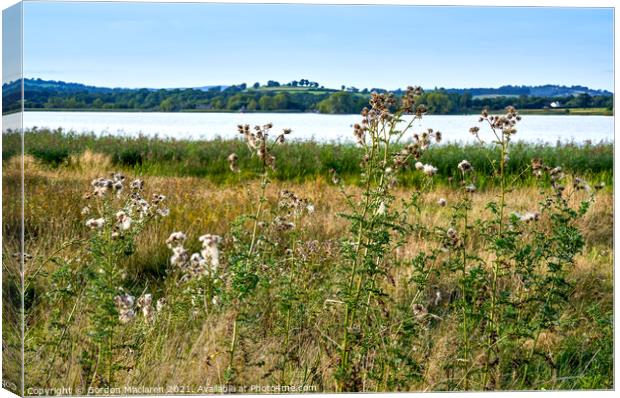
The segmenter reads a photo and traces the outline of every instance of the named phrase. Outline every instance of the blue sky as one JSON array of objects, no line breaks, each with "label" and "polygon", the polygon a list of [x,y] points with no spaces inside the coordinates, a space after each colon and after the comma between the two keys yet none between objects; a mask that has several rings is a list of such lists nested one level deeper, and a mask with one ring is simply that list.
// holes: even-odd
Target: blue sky
[{"label": "blue sky", "polygon": [[346,86],[393,88],[416,84],[426,87],[495,87],[506,84],[580,84],[595,88],[613,90],[613,11],[609,9],[563,8],[484,8],[460,7],[264,5],[205,4],[29,2],[24,5],[24,76],[118,87],[192,87],[205,85],[265,82],[269,79],[285,82],[306,78],[330,87]]}]

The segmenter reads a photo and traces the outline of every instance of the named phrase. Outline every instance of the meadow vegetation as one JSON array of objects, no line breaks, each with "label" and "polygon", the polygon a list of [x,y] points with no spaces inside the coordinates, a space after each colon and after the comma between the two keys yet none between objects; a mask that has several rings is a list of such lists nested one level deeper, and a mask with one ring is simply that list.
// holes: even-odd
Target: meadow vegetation
[{"label": "meadow vegetation", "polygon": [[[294,386],[311,391],[408,391],[566,389],[608,389],[613,387],[613,235],[612,148],[608,144],[540,146],[513,143],[521,117],[513,107],[496,117],[484,111],[470,131],[483,145],[438,145],[445,137],[438,130],[416,131],[412,123],[401,123],[402,115],[424,116],[420,89],[411,87],[400,99],[388,94],[373,94],[353,132],[357,145],[344,145],[288,142],[295,132],[264,126],[239,126],[239,140],[202,142],[86,136],[36,130],[26,133],[25,180],[25,253],[19,254],[19,203],[3,200],[4,268],[17,269],[19,260],[25,261],[26,386],[89,388],[187,386],[171,393],[204,392],[198,386]],[[8,133],[3,148],[3,189],[19,185],[21,161],[14,151],[18,136]],[[5,302],[17,303],[18,289],[5,289]],[[9,273],[5,273],[4,287],[18,284]]]},{"label": "meadow vegetation", "polygon": [[[246,145],[243,139],[189,140],[142,136],[126,137],[107,135],[83,134],[60,129],[52,130],[35,128],[25,132],[25,152],[43,165],[53,167],[61,166],[78,170],[83,166],[79,162],[92,157],[103,156],[108,166],[143,176],[160,176],[199,177],[218,184],[236,184],[240,181],[250,181],[256,177],[255,170],[261,165],[256,157],[243,156],[239,158],[240,173],[230,173],[226,158],[231,153],[242,153]],[[518,142],[511,142],[510,153],[511,162],[506,165],[506,171],[517,185],[538,185],[541,181],[525,171],[534,159],[539,158],[546,164],[561,164],[565,171],[599,182],[611,183],[613,171],[613,144],[608,142],[577,144],[579,143],[533,144]],[[273,148],[274,155],[278,158],[278,166],[271,174],[272,179],[280,181],[303,182],[320,178],[329,180],[334,169],[346,183],[357,184],[360,179],[363,148],[353,143],[322,143],[314,141],[287,141],[287,145]],[[488,161],[495,151],[490,141],[487,145],[447,142],[430,148],[421,155],[420,161],[435,165],[438,170],[434,178],[436,183],[447,184],[450,177],[459,176],[453,165],[465,158],[477,165],[479,187],[483,188],[496,182],[492,177],[493,167]],[[15,132],[4,133],[2,159],[7,160],[20,153],[20,135]],[[422,176],[415,169],[409,168],[401,171],[399,185],[404,186],[418,186],[423,182]],[[394,148],[402,148],[403,144],[395,144]]]}]

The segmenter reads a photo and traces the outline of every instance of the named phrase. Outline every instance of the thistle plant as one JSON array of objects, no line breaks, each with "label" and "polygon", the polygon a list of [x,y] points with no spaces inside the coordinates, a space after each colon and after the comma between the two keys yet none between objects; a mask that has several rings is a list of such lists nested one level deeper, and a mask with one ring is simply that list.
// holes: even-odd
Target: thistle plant
[{"label": "thistle plant", "polygon": [[85,307],[90,308],[88,336],[95,347],[93,352],[85,353],[85,359],[89,365],[91,374],[89,385],[110,385],[114,379],[114,372],[120,368],[114,361],[114,352],[118,349],[114,341],[115,330],[133,321],[140,310],[146,322],[150,323],[153,319],[152,296],[146,293],[137,299],[123,287],[123,283],[126,277],[126,272],[122,267],[122,259],[132,255],[136,251],[135,244],[136,238],[142,233],[148,224],[159,218],[167,215],[170,211],[164,205],[165,197],[155,193],[150,201],[146,200],[143,195],[144,181],[137,179],[131,182],[127,191],[124,185],[125,177],[119,173],[113,173],[111,179],[99,178],[92,181],[92,191],[84,195],[90,202],[81,212],[89,217],[84,224],[90,231],[87,248],[91,258],[84,268],[85,298]]},{"label": "thistle plant", "polygon": [[169,262],[168,276],[174,279],[175,285],[181,288],[182,294],[174,297],[174,301],[170,303],[177,307],[194,316],[209,313],[212,308],[217,306],[220,301],[223,287],[223,281],[220,269],[220,246],[223,240],[219,235],[207,234],[198,237],[198,241],[201,245],[200,250],[192,253],[186,246],[187,237],[185,233],[178,231],[171,233],[165,243],[172,252]]},{"label": "thistle plant", "polygon": [[[377,310],[381,308],[385,295],[381,279],[388,278],[391,270],[395,265],[392,261],[392,256],[396,249],[403,244],[408,233],[407,222],[407,211],[398,211],[392,190],[398,182],[398,173],[416,159],[415,168],[430,178],[438,171],[434,166],[419,162],[421,155],[430,145],[432,140],[441,141],[441,133],[430,129],[422,134],[412,134],[411,130],[415,121],[420,119],[426,111],[425,105],[415,104],[422,90],[410,86],[398,105],[394,95],[373,93],[370,102],[371,108],[362,110],[362,123],[354,125],[354,133],[358,143],[365,151],[360,165],[362,169],[361,181],[362,193],[359,199],[345,193],[350,210],[343,215],[350,223],[350,235],[343,243],[343,253],[345,261],[341,270],[346,276],[339,293],[339,300],[344,306],[344,321],[339,347],[338,387],[340,391],[360,389],[361,380],[358,376],[372,348],[380,337],[370,330],[369,323],[374,323],[373,328],[380,328],[383,322]],[[412,137],[404,146],[398,144],[408,132]],[[405,121],[404,115],[412,115],[409,121]]]},{"label": "thistle plant", "polygon": [[[525,381],[532,355],[520,360],[513,359],[511,364],[504,363],[510,352],[521,352],[525,343],[537,338],[540,334],[549,330],[551,319],[556,320],[568,298],[568,283],[565,277],[566,267],[574,263],[575,257],[583,247],[583,237],[573,222],[587,211],[589,201],[583,201],[578,210],[571,209],[568,200],[563,196],[565,189],[562,183],[565,177],[559,167],[546,167],[538,159],[531,164],[534,175],[541,177],[547,172],[551,185],[551,195],[541,192],[545,197],[538,209],[527,209],[523,211],[510,211],[512,204],[507,201],[514,184],[507,179],[507,168],[511,139],[517,133],[516,126],[521,117],[513,107],[507,107],[505,115],[490,115],[484,110],[479,120],[488,126],[492,134],[492,143],[497,149],[497,158],[489,160],[495,172],[494,176],[499,182],[498,200],[487,203],[491,218],[476,220],[477,232],[481,238],[483,246],[477,249],[480,266],[472,269],[471,275],[478,277],[463,284],[462,299],[466,300],[466,287],[486,282],[490,288],[473,290],[476,296],[464,302],[464,309],[472,308],[474,302],[481,303],[479,308],[474,308],[479,315],[476,319],[480,326],[480,332],[484,342],[484,352],[477,360],[482,366],[482,387],[488,389],[501,389],[507,383],[523,388],[517,381]],[[479,128],[475,127],[469,130],[482,143]],[[468,184],[465,190],[475,192],[475,184]],[[576,179],[575,186],[587,186],[582,180]],[[468,324],[467,319],[462,319],[464,334]],[[516,290],[509,290],[516,280]],[[469,374],[467,370],[464,377],[467,382]],[[550,230],[544,219],[549,219]],[[523,362],[524,367],[514,366]],[[458,167],[463,171],[463,162]],[[466,266],[462,277],[466,277]]]},{"label": "thistle plant", "polygon": [[[264,218],[267,211],[268,204],[266,194],[270,173],[276,170],[276,160],[273,150],[274,146],[284,144],[287,136],[291,133],[291,129],[286,129],[274,139],[270,139],[272,124],[268,124],[261,126],[255,126],[252,131],[249,125],[238,125],[238,132],[243,136],[251,155],[257,157],[259,164],[260,188],[254,203],[256,209],[253,214],[244,214],[236,219],[231,230],[233,245],[230,251],[228,268],[230,276],[228,298],[234,309],[230,343],[228,351],[229,355],[229,362],[225,377],[228,383],[235,378],[235,353],[241,333],[239,325],[240,321],[250,322],[244,316],[257,287],[261,284],[269,284],[269,279],[265,278],[265,274],[273,263],[274,259],[268,255],[269,251],[263,248],[270,244],[265,234],[267,222]],[[280,230],[286,230],[294,227],[293,223],[282,218],[272,220]],[[228,156],[229,166],[232,172],[239,172],[238,162],[239,156],[233,153]],[[245,228],[249,224],[249,230]]]}]

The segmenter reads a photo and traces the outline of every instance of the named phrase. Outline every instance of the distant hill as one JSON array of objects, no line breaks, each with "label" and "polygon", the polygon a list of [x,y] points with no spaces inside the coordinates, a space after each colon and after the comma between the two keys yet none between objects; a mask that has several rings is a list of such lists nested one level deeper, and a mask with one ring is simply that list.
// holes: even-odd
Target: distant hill
[{"label": "distant hill", "polygon": [[474,96],[487,96],[491,95],[496,96],[521,96],[519,95],[542,97],[558,97],[575,96],[581,94],[610,96],[613,94],[606,90],[601,90],[591,89],[587,87],[578,85],[571,86],[555,85],[527,86],[518,86],[506,85],[498,88],[464,88],[460,89],[454,88],[445,89],[446,92],[462,94],[467,92]]},{"label": "distant hill", "polygon": [[[276,81],[269,81],[265,84],[214,85],[189,88],[116,88],[92,86],[79,83],[37,79],[24,79],[25,95],[23,108],[30,110],[38,109],[55,110],[129,110],[170,112],[181,111],[213,112],[217,111],[242,112],[312,112],[345,114],[350,113],[359,113],[368,103],[370,91],[387,92],[380,88],[359,88],[352,87],[328,88],[304,79],[283,84]],[[427,105],[430,114],[458,114],[477,112],[482,109],[499,110],[511,105],[520,109],[577,108],[603,108],[610,112],[613,108],[613,94],[605,90],[596,90],[583,86],[544,85],[540,86],[518,86],[506,85],[498,88],[437,88],[425,91],[418,101]],[[21,110],[21,81],[3,84],[3,113]],[[403,95],[404,89],[391,90],[396,95]]]},{"label": "distant hill", "polygon": [[[426,92],[441,90],[450,93],[462,94],[467,92],[473,96],[515,96],[560,97],[575,96],[581,94],[587,94],[593,96],[612,96],[612,91],[593,89],[579,85],[568,86],[547,84],[549,85],[531,86],[523,85],[519,86],[507,85],[496,88],[455,88],[427,89]],[[160,88],[142,88],[138,89],[124,88],[114,88],[86,85],[78,83],[37,79],[25,79],[24,82],[26,91],[33,90],[48,90],[63,93],[102,93],[123,92],[139,90],[146,90],[153,91],[160,90]],[[211,91],[218,88],[222,92],[233,86],[225,85],[209,85],[205,86],[168,89],[164,90],[182,90],[191,89],[203,91]],[[307,88],[297,87],[293,88],[283,85],[276,87],[261,87],[273,91],[294,91],[312,90]],[[335,89],[324,89],[324,91],[335,91]],[[403,92],[401,88],[394,92]],[[379,91],[387,91],[380,89],[371,89]]]}]

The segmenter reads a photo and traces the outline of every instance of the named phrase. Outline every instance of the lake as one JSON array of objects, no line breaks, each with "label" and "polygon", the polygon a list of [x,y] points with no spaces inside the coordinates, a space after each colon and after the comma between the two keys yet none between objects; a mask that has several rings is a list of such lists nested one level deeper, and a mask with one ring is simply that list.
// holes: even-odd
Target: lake
[{"label": "lake", "polygon": [[[236,125],[241,124],[265,124],[270,122],[274,124],[273,132],[278,133],[284,128],[290,128],[294,131],[291,138],[306,140],[313,139],[319,141],[353,141],[352,125],[360,120],[360,115],[330,115],[306,113],[165,113],[108,112],[24,112],[24,127],[29,128],[36,126],[55,129],[61,127],[66,131],[93,132],[97,134],[134,135],[142,134],[152,136],[196,139],[233,138],[238,136]],[[601,141],[614,142],[614,117],[604,116],[525,115],[517,128],[516,140],[551,143],[572,141],[579,142],[590,140],[595,143]],[[484,137],[490,140],[490,131],[478,122],[478,115],[431,115],[414,124],[416,133],[429,128],[441,131],[445,141],[455,141],[468,142],[473,140],[468,131],[471,126],[480,126]],[[18,121],[19,114],[3,116],[3,129],[15,125]]]}]

